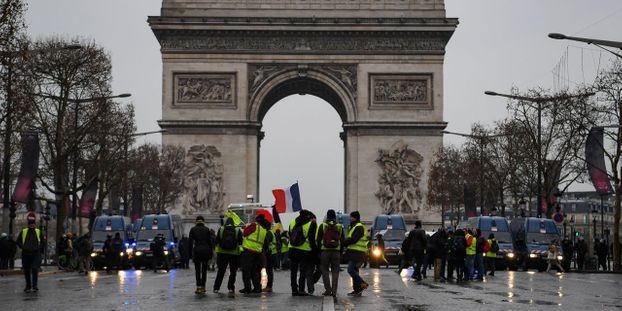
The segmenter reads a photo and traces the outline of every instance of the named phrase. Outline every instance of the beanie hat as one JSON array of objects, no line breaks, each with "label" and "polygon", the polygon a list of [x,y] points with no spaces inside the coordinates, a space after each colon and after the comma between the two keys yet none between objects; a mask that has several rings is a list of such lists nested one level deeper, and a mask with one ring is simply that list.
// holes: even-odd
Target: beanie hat
[{"label": "beanie hat", "polygon": [[258,221],[265,220],[265,216],[262,214],[260,214],[256,216],[255,221]]},{"label": "beanie hat", "polygon": [[333,209],[329,209],[327,212],[326,216],[326,220],[329,221],[335,221],[336,219],[336,214],[334,210]]},{"label": "beanie hat", "polygon": [[360,221],[360,213],[358,211],[354,211],[350,213],[350,216]]},{"label": "beanie hat", "polygon": [[195,222],[198,223],[203,223],[204,221],[204,217],[199,215],[199,216],[196,217]]}]

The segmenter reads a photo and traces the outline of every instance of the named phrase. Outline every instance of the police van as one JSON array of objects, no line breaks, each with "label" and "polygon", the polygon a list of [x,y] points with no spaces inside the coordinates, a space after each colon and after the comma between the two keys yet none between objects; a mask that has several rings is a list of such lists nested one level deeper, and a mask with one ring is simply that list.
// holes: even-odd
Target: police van
[{"label": "police van", "polygon": [[[513,219],[510,226],[511,230],[514,252],[517,257],[516,266],[511,268],[515,268],[522,266],[525,270],[531,268],[536,268],[540,271],[544,271],[547,267],[548,245],[552,240],[560,241],[560,232],[553,220],[533,217],[528,217],[524,218],[517,218]],[[563,257],[560,255],[557,260],[562,261]]]},{"label": "police van", "polygon": [[[369,258],[370,267],[378,267],[384,265],[396,265],[400,263],[403,256],[400,250],[401,249],[401,245],[406,236],[406,223],[404,217],[398,214],[383,215],[377,215],[373,220],[370,232],[371,250]],[[380,247],[379,244],[378,236],[382,236],[381,237],[385,247]]]},{"label": "police van", "polygon": [[136,245],[134,249],[134,254],[132,264],[135,268],[146,267],[152,267],[153,253],[150,247],[155,237],[161,233],[164,237],[166,245],[165,254],[168,258],[170,263],[175,266],[179,263],[181,259],[177,246],[177,244],[182,234],[182,223],[180,215],[160,214],[152,214],[143,216],[136,234]]},{"label": "police van", "polygon": [[123,251],[114,256],[120,256],[121,262],[124,267],[128,266],[132,251],[129,245],[131,234],[127,231],[127,227],[130,222],[129,218],[127,217],[116,215],[103,215],[95,218],[91,231],[91,242],[93,247],[93,251],[90,255],[95,269],[102,269],[105,265],[105,256],[103,253],[103,247],[108,235],[114,238],[117,232],[123,240]]},{"label": "police van", "polygon": [[504,217],[496,216],[480,216],[478,217],[471,217],[467,220],[466,227],[469,228],[476,228],[482,232],[482,236],[487,239],[490,234],[492,233],[497,241],[499,248],[495,262],[496,267],[499,269],[505,269],[509,267],[514,267],[516,264],[516,255],[514,252],[512,241],[512,237],[508,221]]}]

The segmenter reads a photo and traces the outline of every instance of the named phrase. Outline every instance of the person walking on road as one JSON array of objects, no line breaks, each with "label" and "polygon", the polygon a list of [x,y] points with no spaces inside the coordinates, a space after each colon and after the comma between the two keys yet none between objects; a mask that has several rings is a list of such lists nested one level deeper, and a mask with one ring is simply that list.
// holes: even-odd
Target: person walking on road
[{"label": "person walking on road", "polygon": [[320,266],[325,290],[322,296],[331,296],[336,297],[337,295],[338,282],[340,269],[340,260],[341,248],[343,244],[343,229],[342,225],[336,223],[336,214],[334,210],[328,209],[326,217],[326,221],[319,226],[317,237],[317,244],[321,250]]},{"label": "person walking on road", "polygon": [[607,265],[607,258],[609,250],[609,248],[607,244],[604,239],[600,239],[598,244],[596,246],[596,251],[598,259],[598,265],[596,270],[598,270],[602,267],[603,272],[608,270]]},{"label": "person walking on road", "polygon": [[182,234],[182,238],[180,240],[178,247],[181,259],[181,268],[184,269],[189,269],[190,252],[189,245],[189,241],[188,237],[184,234]]},{"label": "person walking on road", "polygon": [[22,250],[22,267],[26,282],[26,286],[23,292],[38,292],[38,277],[41,261],[41,255],[43,248],[44,242],[42,238],[40,229],[36,228],[36,220],[34,214],[29,214],[27,217],[27,221],[28,225],[27,228],[22,229],[17,238],[17,244]]},{"label": "person walking on road", "polygon": [[298,217],[292,220],[289,225],[290,246],[289,247],[290,269],[290,283],[292,291],[292,296],[308,296],[309,294],[305,290],[305,286],[312,289],[314,286],[313,280],[314,264],[313,259],[311,255],[312,251],[312,243],[315,244],[314,239],[317,228],[312,221],[312,213],[306,210],[301,210]]},{"label": "person walking on road", "polygon": [[216,242],[217,264],[218,269],[213,289],[214,293],[218,293],[224,277],[227,267],[229,267],[229,277],[227,287],[230,296],[235,296],[235,283],[237,270],[239,266],[240,252],[240,248],[242,244],[242,233],[239,228],[235,227],[233,219],[227,218],[224,225],[220,227],[216,235],[215,242]]},{"label": "person walking on road", "polygon": [[570,271],[571,267],[571,262],[573,258],[573,247],[572,242],[569,238],[567,234],[562,241],[561,247],[562,247],[563,258],[562,262],[562,266],[566,271]]},{"label": "person walking on road", "polygon": [[347,295],[351,296],[361,296],[362,291],[368,288],[368,284],[359,276],[359,270],[367,256],[368,244],[368,238],[365,226],[360,221],[360,213],[357,211],[353,211],[350,215],[350,228],[346,239],[343,244],[347,249],[345,255],[348,261],[348,266],[347,270],[352,279],[353,287],[353,291]]},{"label": "person walking on road", "polygon": [[266,287],[261,290],[264,292],[270,293],[274,290],[272,289],[274,280],[274,271],[277,267],[278,255],[278,250],[280,247],[280,233],[278,236],[276,232],[271,231],[269,225],[267,229],[270,241],[270,244],[268,252],[265,256],[266,256],[266,266],[267,282]]},{"label": "person walking on road", "polygon": [[205,294],[206,290],[205,289],[207,277],[207,270],[208,262],[211,258],[214,246],[213,240],[208,228],[205,225],[203,216],[198,215],[195,220],[195,226],[190,230],[189,237],[189,250],[193,257],[193,261],[195,266],[196,289],[194,294]]},{"label": "person walking on road", "polygon": [[242,269],[244,288],[239,292],[245,294],[258,293],[262,293],[261,282],[261,268],[265,265],[265,254],[269,253],[270,239],[271,235],[268,234],[270,225],[262,213],[255,218],[255,222],[247,226],[243,232],[243,240],[242,244],[243,250],[240,259]]},{"label": "person walking on road", "polygon": [[91,266],[91,254],[93,250],[93,246],[91,241],[91,237],[90,233],[86,233],[81,239],[78,244],[79,262],[79,273],[84,273],[86,276],[90,272]]},{"label": "person walking on road", "polygon": [[[106,273],[110,273],[115,260],[115,254],[113,247],[112,240],[112,236],[111,234],[107,234],[107,238],[104,242],[102,249],[102,251],[104,254],[106,266]],[[118,256],[117,252],[116,256]]]},{"label": "person walking on road", "polygon": [[421,271],[427,247],[427,241],[426,232],[422,228],[422,224],[420,220],[416,220],[415,223],[415,227],[409,234],[409,238],[412,237],[410,249],[413,255],[415,261],[415,265],[413,273],[411,277],[417,281],[422,281],[422,271]]},{"label": "person walking on road", "polygon": [[464,273],[465,271],[464,280],[466,281],[470,281],[474,273],[475,267],[475,260],[477,241],[477,237],[473,236],[473,232],[470,228],[465,235],[466,243],[467,246],[466,251],[465,266]]},{"label": "person walking on road", "polygon": [[583,237],[584,236],[580,236],[578,241],[576,245],[577,267],[577,271],[582,271],[584,268],[585,259],[588,253],[588,246],[586,242]]},{"label": "person walking on road", "polygon": [[7,270],[9,266],[9,252],[10,254],[9,245],[9,238],[7,234],[3,232],[0,236],[0,270]]}]

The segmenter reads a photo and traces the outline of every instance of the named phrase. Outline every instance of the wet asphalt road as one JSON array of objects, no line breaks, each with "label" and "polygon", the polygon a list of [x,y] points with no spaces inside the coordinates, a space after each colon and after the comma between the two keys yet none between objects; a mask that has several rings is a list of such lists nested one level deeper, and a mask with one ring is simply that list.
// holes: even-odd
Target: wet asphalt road
[{"label": "wet asphalt road", "polygon": [[[529,272],[497,272],[496,277],[490,277],[484,282],[473,282],[462,284],[433,282],[430,278],[419,283],[408,280],[407,270],[398,276],[392,269],[362,269],[362,276],[371,286],[361,297],[349,297],[345,294],[351,290],[350,278],[345,271],[341,273],[339,297],[334,304],[335,310],[587,310],[622,310],[622,274],[564,274]],[[324,291],[321,281],[316,286],[316,297],[292,297],[289,288],[289,271],[276,271],[274,293],[246,297],[238,293],[234,299],[224,294],[211,293],[215,272],[208,272],[208,294],[202,298],[194,295],[194,270],[173,270],[169,273],[131,270],[108,275],[104,272],[93,272],[87,276],[81,276],[74,273],[61,273],[40,277],[40,293],[23,293],[24,282],[22,276],[0,277],[0,305],[2,310],[228,310],[323,310],[327,310],[330,305],[319,294]],[[241,289],[241,274],[235,286]]]}]

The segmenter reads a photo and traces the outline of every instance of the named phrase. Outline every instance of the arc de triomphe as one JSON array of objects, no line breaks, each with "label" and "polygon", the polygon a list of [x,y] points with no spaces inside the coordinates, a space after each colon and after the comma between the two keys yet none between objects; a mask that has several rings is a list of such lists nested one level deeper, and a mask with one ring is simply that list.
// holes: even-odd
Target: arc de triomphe
[{"label": "arc de triomphe", "polygon": [[181,204],[184,213],[221,213],[228,203],[245,201],[247,194],[259,195],[259,152],[263,117],[278,100],[293,94],[312,94],[330,103],[343,121],[342,138],[345,150],[345,211],[359,210],[366,221],[374,215],[390,210],[426,219],[427,170],[434,153],[442,144],[442,130],[447,126],[443,119],[443,64],[446,45],[458,23],[457,19],[445,17],[444,0],[163,0],[161,16],[150,16],[148,21],[161,46],[163,69],[162,119],[158,124],[164,129],[163,144],[177,144],[186,147],[185,190]]}]

